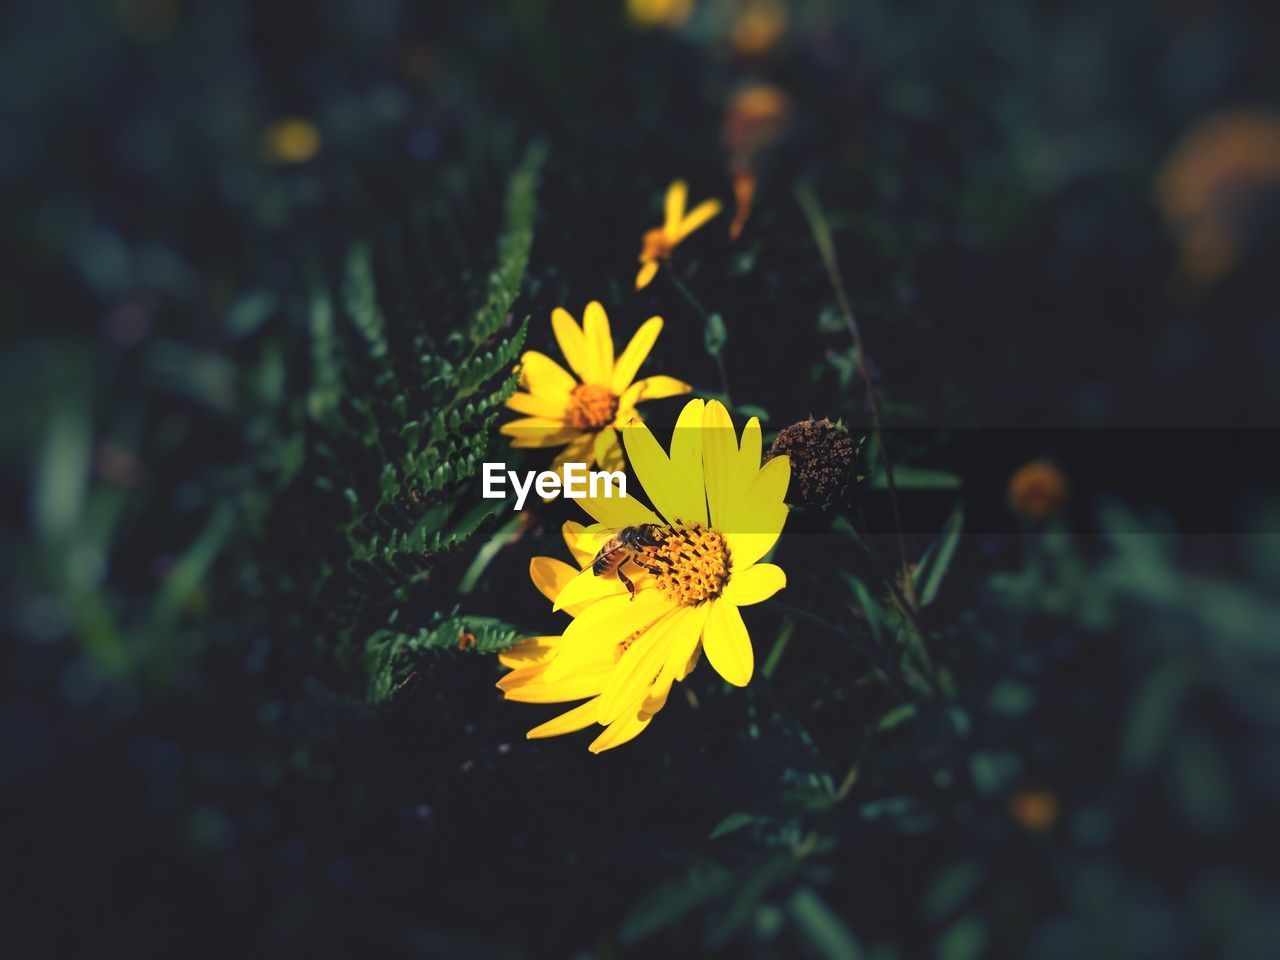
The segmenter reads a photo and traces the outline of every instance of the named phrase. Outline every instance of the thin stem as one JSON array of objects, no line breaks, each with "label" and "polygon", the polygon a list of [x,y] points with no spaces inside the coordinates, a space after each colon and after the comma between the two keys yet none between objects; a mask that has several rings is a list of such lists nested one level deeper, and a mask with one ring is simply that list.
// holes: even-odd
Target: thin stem
[{"label": "thin stem", "polygon": [[812,190],[807,184],[800,184],[796,190],[797,198],[806,215],[823,263],[834,291],[839,309],[854,343],[860,375],[865,385],[866,395],[874,431],[884,459],[887,485],[895,527],[903,574],[902,592],[914,617],[918,609],[897,497],[892,459],[884,438],[878,400],[870,372],[868,358],[860,333],[860,329],[850,303],[841,277],[830,227]]},{"label": "thin stem", "polygon": [[[669,264],[663,272],[668,276],[675,287],[700,316],[705,324],[709,321],[709,315],[693,293],[681,279],[673,268]],[[711,352],[717,366],[726,403],[729,408],[733,406],[726,368],[721,351]]]},{"label": "thin stem", "polygon": [[841,628],[818,616],[800,608],[771,599],[770,605],[781,612],[817,627],[831,635],[842,640],[862,656],[869,660],[873,666],[884,674],[899,697],[905,701],[911,699],[905,682],[898,674],[895,668],[875,651]]}]

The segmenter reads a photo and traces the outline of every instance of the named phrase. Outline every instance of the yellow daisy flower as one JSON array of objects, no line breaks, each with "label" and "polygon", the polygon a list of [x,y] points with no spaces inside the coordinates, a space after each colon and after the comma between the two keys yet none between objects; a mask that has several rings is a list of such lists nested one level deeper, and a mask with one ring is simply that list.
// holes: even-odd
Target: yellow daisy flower
[{"label": "yellow daisy flower", "polygon": [[517,391],[506,403],[507,407],[527,416],[504,424],[499,432],[512,438],[513,448],[565,447],[552,464],[558,470],[567,462],[601,465],[605,470],[620,470],[623,459],[616,429],[638,417],[637,403],[688,393],[691,385],[669,376],[635,377],[662,330],[663,319],[653,316],[642,325],[616,359],[609,321],[602,304],[594,301],[587,305],[581,327],[563,307],[552,312],[552,327],[559,346],[573,374],[539,351],[526,351],[520,361],[520,385],[527,392]]},{"label": "yellow daisy flower", "polygon": [[642,265],[636,279],[636,289],[641,290],[649,284],[657,273],[661,261],[669,260],[673,249],[688,236],[716,216],[721,210],[720,200],[712,199],[704,201],[686,214],[687,186],[684,181],[677,180],[668,187],[665,199],[665,221],[663,226],[651,229],[645,233],[639,261]]},{"label": "yellow daisy flower", "polygon": [[[564,536],[580,570],[550,557],[533,558],[530,575],[541,592],[575,618],[560,637],[537,637],[514,646],[500,658],[512,671],[498,683],[507,699],[541,703],[586,701],[568,712],[529,731],[529,738],[556,736],[599,723],[606,728],[589,747],[597,753],[635,738],[664,706],[673,683],[684,680],[704,651],[712,667],[732,685],[745,686],[753,675],[755,653],[739,608],[766,600],[786,585],[785,573],[776,564],[760,562],[776,543],[789,512],[784,500],[790,476],[789,458],[779,455],[761,466],[761,431],[757,418],[749,420],[739,439],[726,409],[717,401],[690,400],[679,417],[668,453],[643,423],[634,422],[621,431],[629,461],[653,508],[634,498],[586,498],[579,501],[595,521],[591,526],[565,524]],[[628,574],[634,595],[620,578],[595,575],[591,560],[622,528],[651,524],[658,545],[639,550]]]}]

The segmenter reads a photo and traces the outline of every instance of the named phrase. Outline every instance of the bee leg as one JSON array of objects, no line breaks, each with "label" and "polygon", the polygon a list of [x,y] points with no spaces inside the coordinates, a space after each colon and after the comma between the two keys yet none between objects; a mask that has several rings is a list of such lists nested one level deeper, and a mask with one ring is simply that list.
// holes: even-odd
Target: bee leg
[{"label": "bee leg", "polygon": [[630,599],[634,601],[635,593],[635,589],[634,585],[621,568],[621,563],[616,571],[618,578],[626,587],[630,595]]}]

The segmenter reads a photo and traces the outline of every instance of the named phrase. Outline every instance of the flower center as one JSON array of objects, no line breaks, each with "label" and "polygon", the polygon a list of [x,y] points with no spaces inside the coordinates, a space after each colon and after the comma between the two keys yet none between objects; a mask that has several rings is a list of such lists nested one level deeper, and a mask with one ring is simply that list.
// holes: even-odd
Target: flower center
[{"label": "flower center", "polygon": [[653,566],[654,578],[657,586],[671,599],[684,606],[693,606],[719,596],[729,577],[730,557],[725,539],[720,532],[694,525],[662,528],[659,545],[645,549],[645,554],[657,561]]},{"label": "flower center", "polygon": [[617,396],[606,387],[590,384],[581,384],[573,388],[567,413],[567,421],[571,426],[581,429],[598,430],[612,423],[616,413],[618,400]]},{"label": "flower center", "polygon": [[660,226],[647,231],[643,238],[643,248],[641,256],[642,261],[649,261],[659,259],[669,259],[672,245],[668,243],[664,229]]}]

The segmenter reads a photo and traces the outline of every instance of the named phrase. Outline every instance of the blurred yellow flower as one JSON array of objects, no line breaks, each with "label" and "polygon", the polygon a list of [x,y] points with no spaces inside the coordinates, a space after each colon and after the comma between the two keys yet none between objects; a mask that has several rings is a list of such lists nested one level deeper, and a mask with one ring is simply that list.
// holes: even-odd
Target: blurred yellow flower
[{"label": "blurred yellow flower", "polygon": [[567,463],[599,464],[608,471],[622,468],[622,454],[616,429],[637,417],[636,405],[642,401],[665,398],[690,392],[690,384],[662,374],[636,380],[636,375],[662,330],[663,319],[653,316],[640,327],[620,355],[615,356],[609,320],[602,305],[594,301],[586,306],[581,328],[563,307],[552,311],[552,329],[572,374],[542,352],[526,351],[520,360],[520,390],[505,403],[508,408],[527,416],[505,423],[499,431],[512,439],[513,448],[565,447],[552,463],[555,470]]},{"label": "blurred yellow flower", "polygon": [[756,57],[766,54],[775,48],[784,36],[787,28],[788,14],[784,0],[739,0],[729,26],[729,40],[735,52],[743,57]]},{"label": "blurred yellow flower", "polygon": [[691,16],[695,0],[627,0],[627,13],[632,23],[643,28],[661,27],[673,30],[683,26]]},{"label": "blurred yellow flower", "polygon": [[663,226],[651,229],[644,234],[642,251],[639,260],[642,265],[636,279],[636,290],[644,289],[657,273],[661,261],[668,260],[674,248],[688,236],[717,215],[721,209],[721,201],[714,199],[704,201],[686,214],[687,186],[683,180],[677,180],[668,187],[665,199],[665,220]]},{"label": "blurred yellow flower", "polygon": [[279,163],[290,164],[302,164],[312,159],[321,147],[321,137],[316,127],[305,119],[293,117],[282,119],[270,125],[264,133],[264,145],[269,158]]},{"label": "blurred yellow flower", "polygon": [[[745,686],[754,674],[754,650],[739,608],[764,601],[786,585],[785,572],[775,564],[759,562],[775,545],[789,512],[784,500],[791,473],[788,457],[776,457],[761,467],[761,431],[757,418],[750,419],[739,438],[726,409],[718,401],[689,400],[678,419],[668,454],[644,424],[635,421],[621,431],[631,465],[653,508],[634,498],[587,498],[579,501],[596,522],[587,527],[566,523],[563,533],[578,568],[544,556],[531,561],[530,573],[538,590],[575,618],[560,637],[536,637],[510,648],[500,659],[512,671],[498,683],[507,699],[542,703],[586,701],[528,732],[530,739],[565,734],[597,724],[605,728],[589,747],[596,754],[637,737],[665,704],[673,684],[686,678],[704,651],[713,669],[732,685]],[[591,561],[624,529],[648,524],[657,544],[636,550],[633,596],[619,578],[594,574]]]},{"label": "blurred yellow flower", "polygon": [[1183,272],[1194,281],[1208,284],[1228,272],[1250,240],[1259,203],[1266,194],[1280,188],[1280,115],[1265,109],[1243,109],[1217,114],[1197,124],[1181,141],[1161,168],[1155,191],[1157,202],[1180,247]]}]

